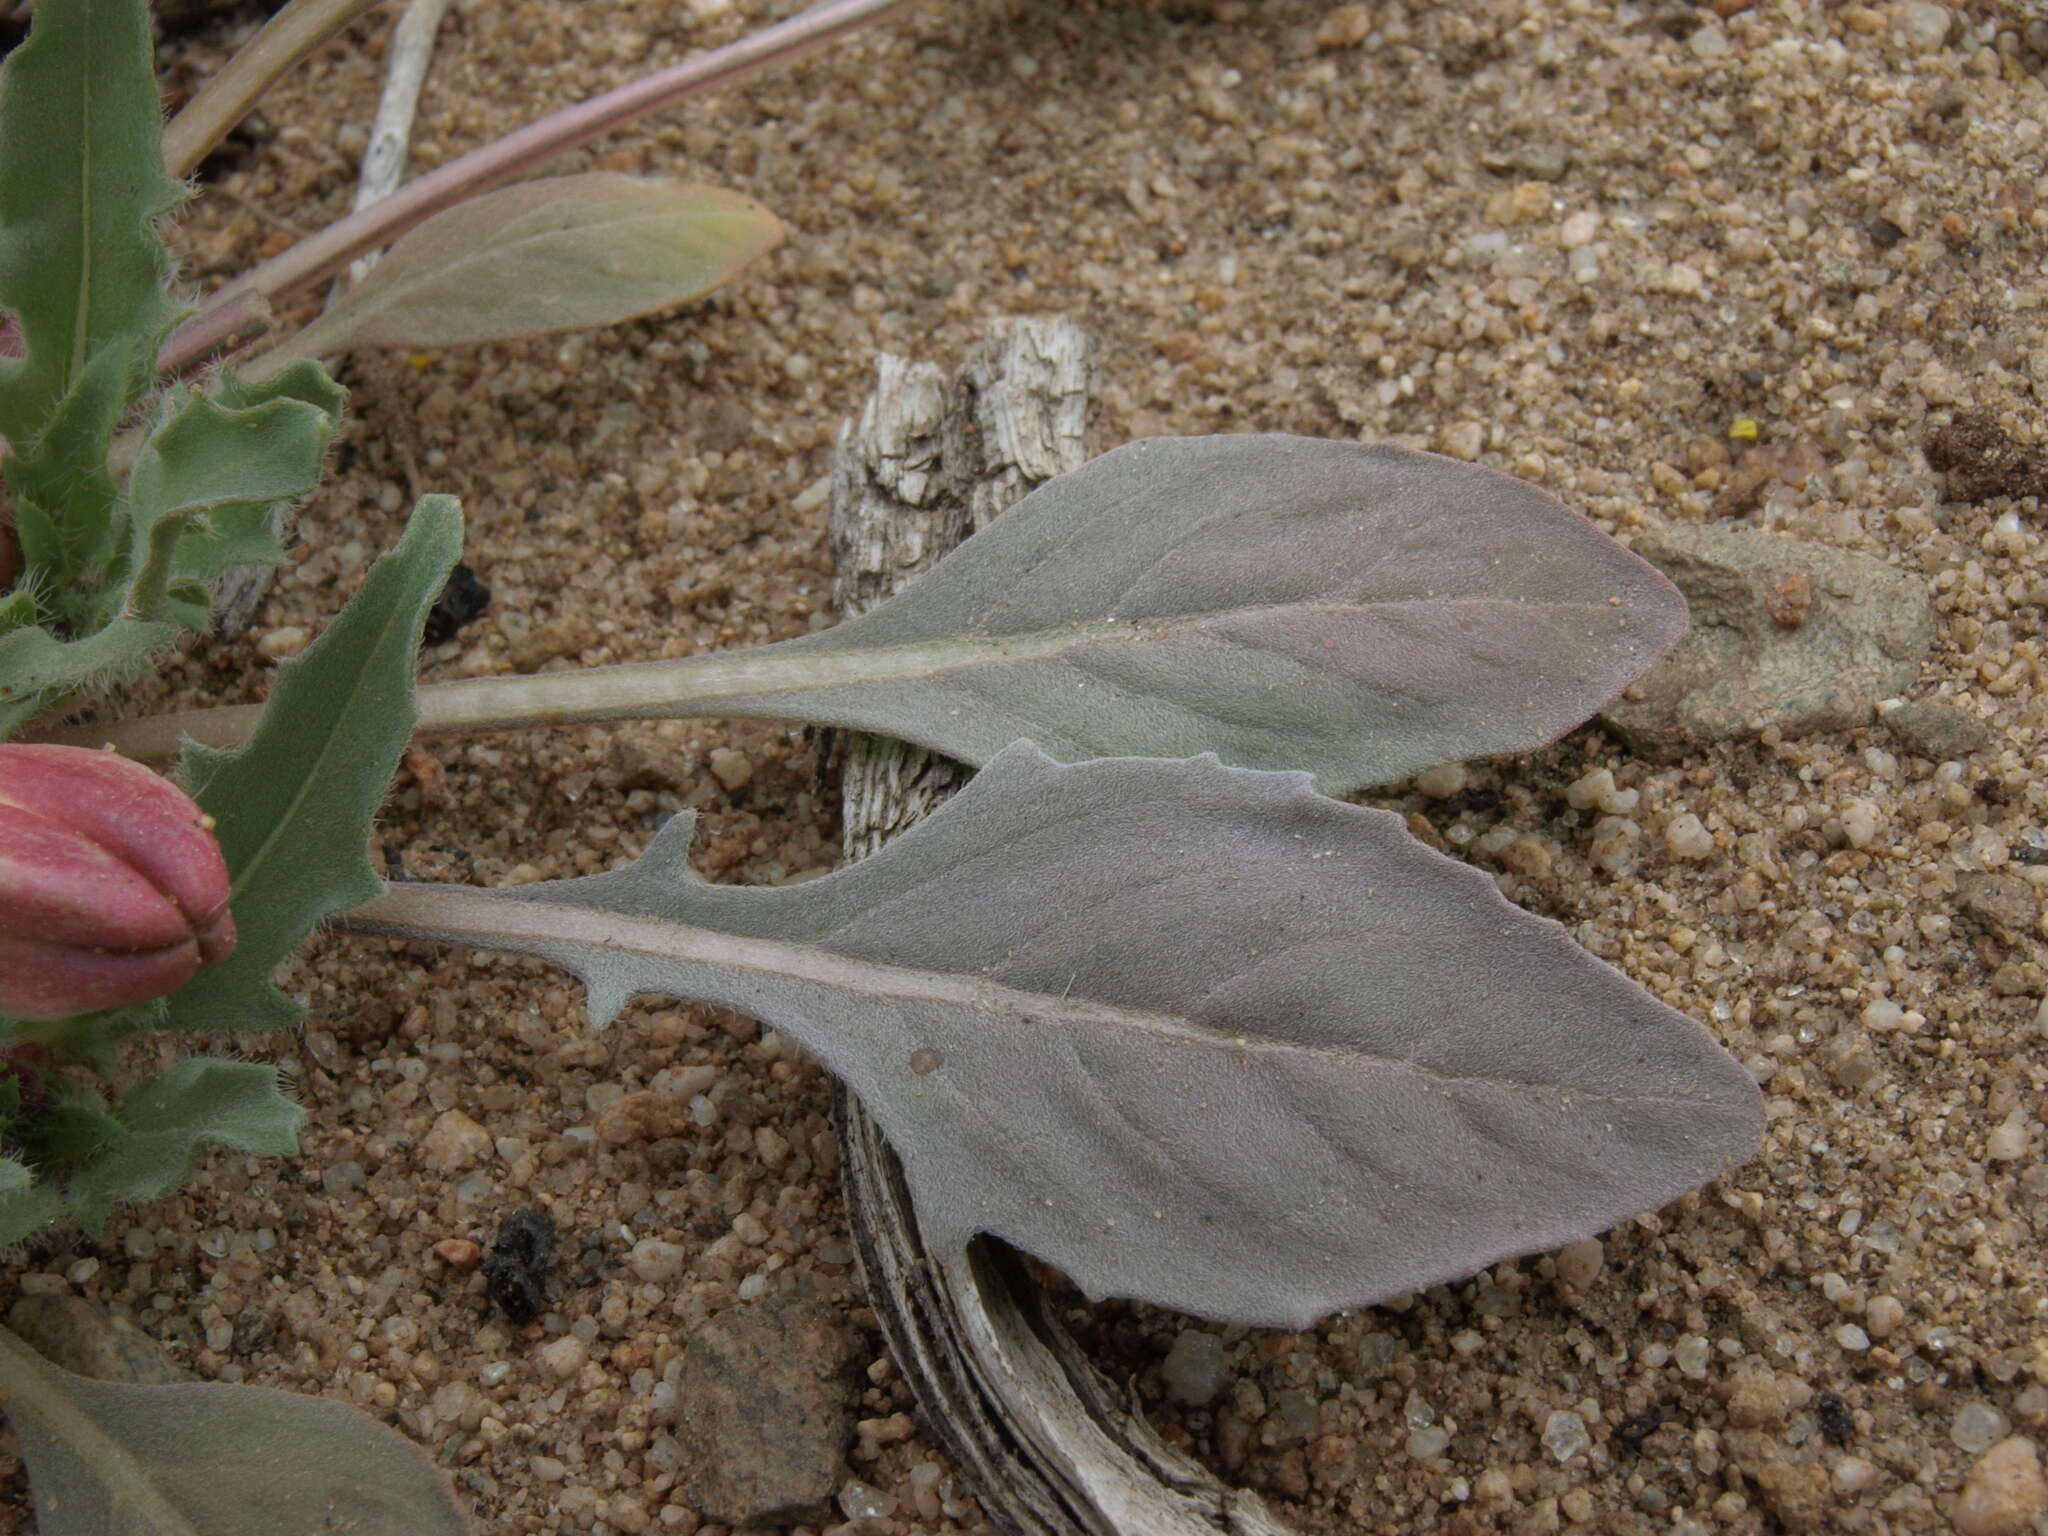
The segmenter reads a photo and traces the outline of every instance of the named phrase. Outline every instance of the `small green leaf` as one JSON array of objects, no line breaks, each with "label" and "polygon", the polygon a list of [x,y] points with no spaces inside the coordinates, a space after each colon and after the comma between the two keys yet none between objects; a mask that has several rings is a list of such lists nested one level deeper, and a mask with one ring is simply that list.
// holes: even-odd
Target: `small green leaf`
[{"label": "small green leaf", "polygon": [[356,1536],[464,1536],[471,1529],[443,1476],[416,1446],[345,1404],[274,1389],[212,1383],[144,1385],[96,1380],[54,1367],[6,1329],[0,1329],[0,1383],[32,1482],[37,1526],[43,1536],[241,1536],[346,1531]]},{"label": "small green leaf", "polygon": [[59,403],[43,431],[4,463],[7,486],[18,503],[37,512],[18,521],[24,560],[58,593],[67,592],[87,568],[113,555],[117,488],[107,464],[116,424],[131,402],[129,387],[137,360],[148,350],[146,340],[111,342],[99,348]]},{"label": "small green leaf", "polygon": [[29,1133],[30,1152],[38,1165],[84,1166],[106,1155],[127,1137],[127,1129],[95,1093],[88,1092],[49,1106],[35,1117]]},{"label": "small green leaf", "polygon": [[[175,576],[194,573],[186,560],[197,561],[201,573],[209,574],[251,550],[276,550],[270,524],[278,508],[316,488],[334,419],[319,407],[293,398],[275,398],[234,410],[203,395],[192,395],[175,407],[141,444],[128,487],[127,502],[131,578],[123,607],[127,618],[145,620],[164,617],[168,590]],[[212,538],[199,532],[216,521],[222,533]]]},{"label": "small green leaf", "polygon": [[270,983],[270,976],[323,918],[369,899],[381,888],[366,853],[373,820],[412,729],[415,660],[425,617],[461,551],[461,517],[453,497],[423,497],[397,550],[376,563],[353,599],[319,639],[284,667],[251,741],[228,753],[187,743],[181,760],[186,787],[211,815],[231,874],[239,944],[229,961],[200,973],[170,998],[171,1028],[261,1030],[289,1027],[298,1008]]},{"label": "small green leaf", "polygon": [[32,590],[25,586],[19,586],[0,597],[0,636],[33,624],[39,615],[39,609]]},{"label": "small green leaf", "polygon": [[141,622],[119,619],[76,641],[61,641],[42,627],[15,628],[0,634],[0,740],[38,715],[58,707],[90,683],[121,677],[139,667],[149,655],[176,637],[177,625],[170,622]]},{"label": "small green leaf", "polygon": [[401,239],[343,300],[272,356],[307,357],[373,346],[445,346],[606,325],[692,300],[717,288],[783,239],[781,222],[753,200],[727,190],[605,173],[590,173],[525,183],[467,200],[426,221]]},{"label": "small green leaf", "polygon": [[348,392],[333,379],[317,361],[306,359],[294,363],[270,377],[260,381],[249,380],[232,371],[225,371],[212,392],[220,406],[232,410],[248,409],[279,399],[292,399],[316,407],[338,424]]},{"label": "small green leaf", "polygon": [[79,1167],[63,1185],[73,1219],[88,1230],[96,1230],[116,1203],[157,1198],[184,1184],[208,1143],[252,1154],[282,1156],[295,1153],[304,1110],[282,1094],[274,1066],[206,1058],[186,1058],[124,1098],[115,1118],[120,1134],[109,1140],[96,1158]]},{"label": "small green leaf", "polygon": [[0,1174],[4,1174],[5,1187],[0,1189],[0,1248],[10,1247],[27,1239],[39,1231],[62,1220],[66,1210],[61,1197],[46,1184],[31,1181],[33,1176],[24,1165],[9,1159],[0,1159]]},{"label": "small green leaf", "polygon": [[[198,619],[185,619],[191,628],[202,628],[209,621],[211,594],[203,586],[229,567],[282,564],[288,557],[278,535],[279,510],[296,496],[283,496],[236,505],[219,506],[188,530],[178,544],[174,564],[186,584],[183,593],[175,580],[170,593],[174,609],[198,613]],[[250,382],[229,374],[213,392],[213,401],[222,409],[239,415],[284,400],[311,407],[327,419],[326,437],[339,425],[346,393],[317,362],[303,360],[267,382]],[[317,484],[318,466],[309,467],[307,493]]]},{"label": "small green leaf", "polygon": [[127,366],[121,389],[132,402],[151,381],[152,345],[173,316],[164,288],[165,255],[150,226],[182,193],[163,172],[149,7],[141,0],[39,0],[30,37],[7,59],[5,92],[0,94],[0,304],[19,317],[25,357],[0,361],[0,432],[17,444],[33,442],[88,366],[110,345],[119,348]]}]

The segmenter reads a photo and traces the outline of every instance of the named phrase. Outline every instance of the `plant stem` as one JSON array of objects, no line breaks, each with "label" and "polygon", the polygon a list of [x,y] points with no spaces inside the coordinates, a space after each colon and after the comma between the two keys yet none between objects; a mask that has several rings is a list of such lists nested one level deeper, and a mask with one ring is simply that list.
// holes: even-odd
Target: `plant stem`
[{"label": "plant stem", "polygon": [[[821,723],[850,723],[818,712],[818,692],[929,676],[965,666],[1034,660],[1099,641],[1139,639],[1141,632],[1128,625],[1071,624],[1040,632],[982,640],[961,637],[886,647],[814,651],[793,640],[746,651],[528,675],[484,677],[427,685],[418,690],[415,736],[621,720],[722,717],[764,719],[800,718]],[[112,748],[138,760],[161,763],[174,757],[183,736],[210,747],[232,748],[252,734],[262,707],[238,705],[32,733],[33,741]]]},{"label": "plant stem", "polygon": [[225,138],[273,83],[327,39],[377,4],[379,0],[291,0],[234,56],[166,126],[162,140],[166,169],[173,177],[184,179]]},{"label": "plant stem", "polygon": [[195,1527],[165,1499],[134,1454],[92,1420],[62,1387],[55,1369],[11,1331],[0,1326],[0,1392],[4,1394],[9,1417],[29,1419],[58,1442],[116,1496],[123,1511],[146,1522],[148,1529],[164,1536],[200,1536]]},{"label": "plant stem", "polygon": [[246,313],[251,300],[273,302],[316,284],[368,251],[382,247],[437,212],[508,181],[619,126],[699,92],[795,56],[915,4],[918,0],[826,0],[793,18],[549,116],[421,176],[384,201],[336,222],[217,291],[197,316],[168,339],[158,358],[159,372],[175,372],[205,356],[239,326],[229,322],[238,306]]}]

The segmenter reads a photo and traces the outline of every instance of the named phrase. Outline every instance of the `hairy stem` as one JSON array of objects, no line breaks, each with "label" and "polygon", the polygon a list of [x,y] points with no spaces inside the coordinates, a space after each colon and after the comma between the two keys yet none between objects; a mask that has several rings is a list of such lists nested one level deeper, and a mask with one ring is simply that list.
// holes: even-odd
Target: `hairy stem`
[{"label": "hairy stem", "polygon": [[421,176],[384,201],[343,218],[219,290],[195,318],[171,336],[158,356],[159,372],[176,372],[206,355],[239,326],[225,323],[238,310],[245,316],[253,299],[272,303],[317,284],[367,252],[382,247],[427,218],[475,194],[492,189],[616,128],[700,92],[798,55],[912,5],[917,0],[825,0],[822,4],[726,47],[708,52],[556,113]]}]

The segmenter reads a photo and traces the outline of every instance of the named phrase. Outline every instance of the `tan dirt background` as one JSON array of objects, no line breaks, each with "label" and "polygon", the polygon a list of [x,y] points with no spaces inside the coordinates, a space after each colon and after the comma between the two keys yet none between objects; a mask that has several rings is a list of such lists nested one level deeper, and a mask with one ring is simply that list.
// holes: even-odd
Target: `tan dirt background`
[{"label": "tan dirt background", "polygon": [[[275,664],[332,613],[423,491],[459,493],[490,612],[428,658],[428,677],[565,667],[755,644],[830,621],[821,477],[884,349],[950,364],[995,316],[1062,311],[1102,342],[1101,448],[1144,434],[1266,429],[1404,439],[1537,480],[1623,538],[1657,521],[1702,522],[1753,451],[1797,471],[1748,490],[1742,522],[1885,558],[1929,583],[1939,639],[1919,688],[1983,719],[1991,744],[1953,762],[1916,755],[1881,727],[1649,762],[1593,727],[1547,751],[1379,797],[1721,1038],[1766,1084],[1771,1131],[1755,1163],[1559,1264],[1540,1256],[1297,1336],[1224,1330],[1230,1379],[1206,1408],[1164,1403],[1159,1364],[1185,1321],[1122,1305],[1074,1312],[1104,1364],[1135,1381],[1165,1432],[1311,1532],[1944,1532],[1969,1467],[2003,1433],[2048,1437],[2048,1173],[2039,1114],[2048,1060],[2038,882],[2020,928],[1996,932],[1956,908],[1956,876],[1976,868],[2041,880],[2048,728],[2040,634],[2048,577],[2037,501],[1946,505],[1921,448],[1961,408],[1981,408],[2039,453],[2048,385],[2045,30],[2029,5],[1608,3],[968,0],[920,12],[564,159],[738,188],[789,221],[788,244],[705,305],[612,331],[345,365],[353,406],[331,485],[306,508],[295,562],[245,638],[194,645],[147,704],[260,699]],[[710,1009],[641,1005],[592,1035],[574,984],[537,964],[325,939],[289,977],[309,1008],[303,1038],[249,1048],[290,1063],[313,1120],[296,1163],[217,1156],[192,1190],[26,1255],[8,1286],[76,1291],[132,1318],[203,1377],[279,1384],[363,1404],[426,1444],[492,1533],[698,1532],[657,1386],[692,1325],[759,1292],[818,1294],[861,1326],[820,1071],[770,1032]],[[603,870],[638,852],[662,812],[700,810],[699,868],[717,880],[781,882],[833,863],[837,817],[813,742],[792,728],[695,722],[428,743],[408,759],[382,825],[382,857],[418,877],[504,883]],[[785,13],[752,0],[473,0],[447,24],[417,130],[415,168]],[[387,6],[272,96],[258,132],[176,231],[187,277],[211,285],[345,210],[383,66]],[[950,1532],[978,1522],[869,1332],[850,1472],[895,1513],[836,1530]],[[552,1314],[525,1334],[486,1314],[480,1283],[432,1254],[525,1203],[549,1208],[564,1233]],[[681,1076],[710,1112],[684,1134],[610,1149],[590,1137],[606,1103]],[[1601,767],[1636,798],[1640,856],[1602,862],[1566,787]],[[166,43],[166,87],[183,95],[249,30],[241,18]],[[649,1282],[621,1261],[649,1235],[685,1250],[680,1274]],[[10,1435],[0,1529],[28,1524]],[[1697,814],[1712,850],[1676,857],[1666,827]],[[452,1108],[484,1135],[428,1135]]]}]

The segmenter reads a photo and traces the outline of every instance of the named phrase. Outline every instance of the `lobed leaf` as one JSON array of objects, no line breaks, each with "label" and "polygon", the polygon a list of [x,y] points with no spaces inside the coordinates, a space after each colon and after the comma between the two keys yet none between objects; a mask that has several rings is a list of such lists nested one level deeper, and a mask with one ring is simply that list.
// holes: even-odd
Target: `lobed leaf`
[{"label": "lobed leaf", "polygon": [[275,1067],[194,1056],[181,1061],[125,1096],[117,1112],[118,1134],[108,1138],[92,1159],[73,1169],[62,1184],[68,1217],[89,1231],[97,1230],[116,1203],[158,1198],[185,1184],[206,1147],[216,1145],[255,1155],[283,1156],[297,1153],[297,1133],[306,1112],[282,1093]]},{"label": "lobed leaf", "polygon": [[347,1530],[357,1536],[462,1536],[471,1529],[443,1476],[417,1448],[351,1406],[280,1390],[218,1383],[151,1385],[95,1380],[52,1366],[6,1329],[0,1329],[0,1383],[32,1482],[38,1528],[43,1536],[262,1536]]},{"label": "lobed leaf", "polygon": [[36,1114],[23,1136],[35,1166],[33,1171],[19,1163],[0,1187],[0,1244],[23,1240],[45,1224],[63,1221],[96,1231],[116,1204],[156,1198],[183,1185],[207,1146],[218,1145],[257,1155],[295,1154],[304,1111],[281,1092],[276,1070],[266,1065],[189,1057],[131,1092],[113,1111],[95,1094],[83,1091]]},{"label": "lobed leaf", "polygon": [[146,349],[127,359],[118,343],[100,347],[56,406],[43,430],[3,463],[6,481],[17,508],[17,528],[25,561],[55,593],[66,595],[87,569],[113,556],[118,492],[107,462],[116,424],[131,402],[128,385],[135,362],[148,360]]},{"label": "lobed leaf", "polygon": [[28,1239],[43,1229],[64,1219],[67,1208],[60,1194],[48,1184],[35,1180],[27,1166],[12,1159],[0,1158],[0,1247],[9,1248]]},{"label": "lobed leaf", "polygon": [[0,740],[36,716],[58,707],[91,683],[117,678],[138,669],[151,654],[177,637],[178,625],[167,621],[146,622],[119,618],[73,642],[60,639],[41,626],[13,627],[0,633]]},{"label": "lobed leaf", "polygon": [[1746,1072],[1700,1028],[1502,897],[1489,878],[1408,838],[1398,817],[1315,795],[1306,776],[1227,769],[1215,761],[1097,760],[1066,768],[1025,742],[1003,751],[940,811],[865,860],[818,881],[774,890],[709,886],[688,870],[689,819],[673,820],[634,866],[611,874],[495,892],[404,884],[347,918],[350,928],[538,955],[582,976],[600,1023],[637,992],[708,1000],[763,1019],[813,1050],[862,1098],[899,1154],[933,1252],[957,1260],[976,1233],[991,1233],[1062,1267],[1090,1296],[1122,1295],[1242,1324],[1289,1327],[1583,1238],[1675,1197],[1752,1153],[1762,1128],[1761,1096]]},{"label": "lobed leaf", "polygon": [[232,878],[238,946],[228,961],[201,972],[170,998],[170,1028],[267,1030],[291,1026],[299,1011],[268,979],[320,921],[375,894],[380,887],[367,854],[371,825],[413,726],[413,675],[425,617],[461,551],[461,515],[453,497],[429,496],[421,499],[396,550],[376,563],[340,615],[304,653],[284,665],[252,739],[230,753],[187,743],[182,759],[187,791],[211,814]]},{"label": "lobed leaf", "polygon": [[610,324],[696,299],[729,281],[741,268],[782,241],[782,225],[765,207],[737,193],[708,187],[599,172],[528,182],[469,199],[422,223],[402,238],[344,298],[272,356],[308,357],[376,346],[448,346]]},{"label": "lobed leaf", "polygon": [[165,617],[167,596],[177,578],[210,577],[228,563],[280,562],[285,556],[273,532],[278,510],[318,487],[326,445],[338,418],[338,399],[330,409],[276,391],[267,396],[240,387],[233,407],[198,393],[183,398],[143,440],[130,476],[126,499],[130,578],[120,598],[127,618],[146,620]]}]

